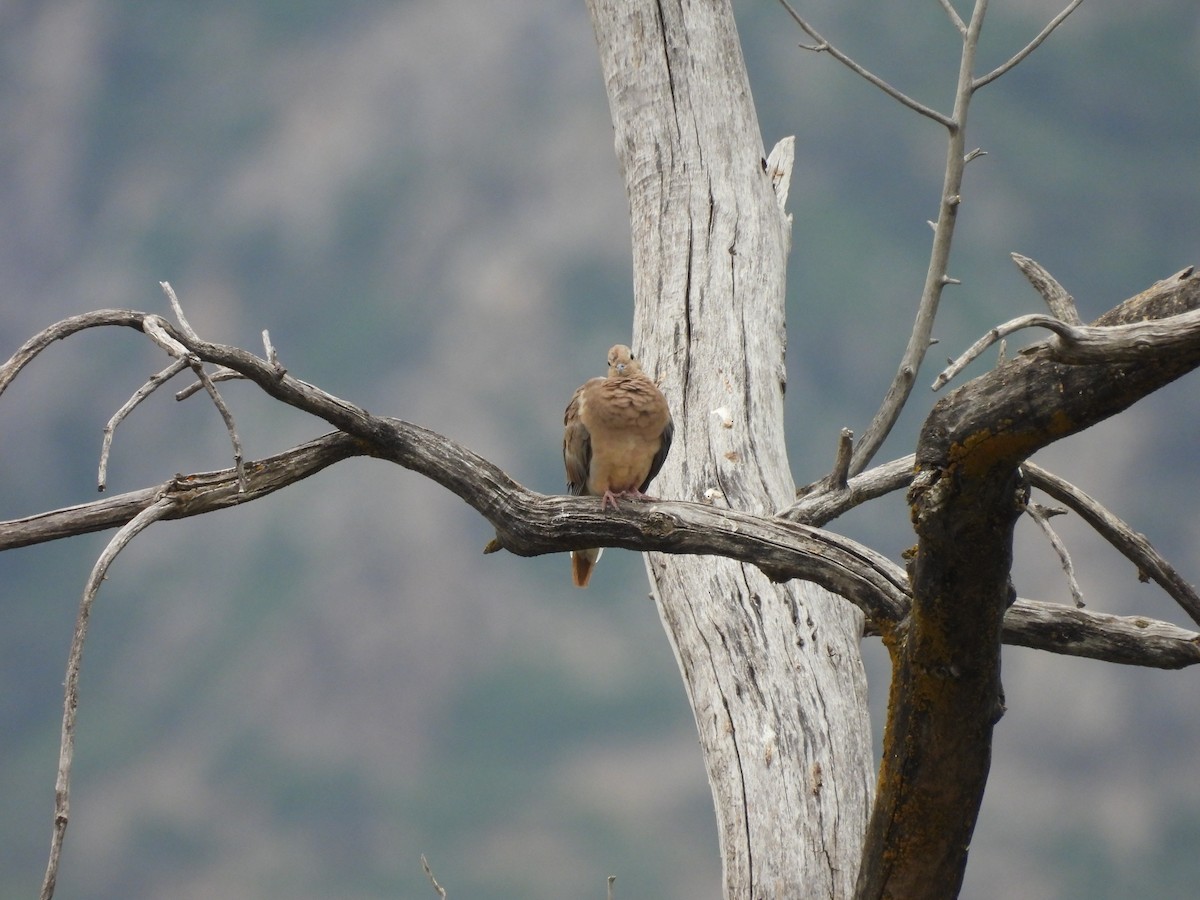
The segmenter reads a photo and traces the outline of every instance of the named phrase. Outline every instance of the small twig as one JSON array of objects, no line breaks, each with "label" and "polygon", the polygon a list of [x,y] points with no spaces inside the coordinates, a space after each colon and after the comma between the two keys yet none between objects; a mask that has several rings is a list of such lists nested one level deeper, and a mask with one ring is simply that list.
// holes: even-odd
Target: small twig
[{"label": "small twig", "polygon": [[1058,556],[1068,582],[1068,586],[1073,600],[1077,609],[1085,607],[1080,587],[1075,572],[1074,566],[1065,544],[1049,522],[1051,516],[1066,513],[1064,509],[1047,507],[1037,503],[1030,503],[1025,506],[1025,511],[1041,529],[1047,537],[1052,548]]},{"label": "small twig", "polygon": [[447,898],[447,892],[438,882],[435,877],[431,867],[428,862],[424,854],[421,854],[420,859],[421,864],[424,871],[431,884],[438,894],[444,900]]},{"label": "small twig", "polygon": [[233,449],[235,467],[238,473],[239,491],[244,492],[247,486],[242,446],[231,411],[225,403],[212,380],[203,369],[202,363],[197,359],[192,365],[193,370],[214,403],[222,417],[230,437]]},{"label": "small twig", "polygon": [[79,698],[79,681],[83,650],[94,599],[113,561],[134,537],[154,522],[167,516],[176,503],[171,497],[162,496],[130,521],[115,534],[97,560],[86,583],[77,617],[67,663],[59,763],[55,788],[55,811],[50,852],[41,892],[41,900],[50,900],[54,893],[63,843],[70,815],[70,780],[74,747],[76,718]]},{"label": "small twig", "polygon": [[831,492],[844,491],[847,487],[848,473],[853,451],[853,431],[848,428],[842,428],[839,433],[838,441],[833,468],[827,475],[816,481],[797,489],[796,494],[797,498],[802,498],[811,495],[823,495]]},{"label": "small twig", "polygon": [[1151,546],[1148,540],[1086,493],[1070,483],[1035,464],[1027,462],[1022,466],[1032,486],[1044,492],[1076,513],[1103,538],[1135,565],[1141,580],[1151,579],[1180,605],[1193,621],[1200,625],[1200,594],[1174,567]]},{"label": "small twig", "polygon": [[110,419],[104,428],[98,475],[98,490],[102,492],[106,489],[107,466],[114,434],[117,427],[133,410],[161,385],[188,366],[185,359],[176,359],[173,363],[152,377],[137,390],[131,397]]},{"label": "small twig", "polygon": [[1027,57],[1081,4],[1083,0],[1073,0],[1055,18],[1051,20],[1033,40],[1002,65],[983,76],[974,80],[971,87],[976,90],[999,78],[1020,63]]},{"label": "small twig", "polygon": [[878,466],[849,479],[843,489],[828,489],[823,479],[797,491],[798,501],[779,515],[788,520],[816,527],[821,527],[848,511],[862,504],[895,491],[904,489],[911,483],[915,458],[914,453]]},{"label": "small twig", "polygon": [[262,336],[265,354],[267,360],[280,378],[286,373],[286,369],[279,360],[277,352],[270,339],[269,330],[263,329]]},{"label": "small twig", "polygon": [[[169,354],[185,362],[190,366],[209,395],[221,416],[229,433],[233,449],[235,466],[238,472],[240,488],[244,491],[246,486],[242,446],[232,414],[211,379],[203,369],[203,361],[167,332],[164,320],[155,315],[145,315],[142,330]],[[186,337],[193,342],[203,343],[183,317],[181,306],[168,282],[160,282],[162,287],[175,309]]]},{"label": "small twig", "polygon": [[1083,321],[1079,314],[1074,299],[1046,269],[1034,260],[1017,253],[1011,253],[1011,258],[1034,288],[1045,301],[1055,317],[1070,324],[1082,325]]},{"label": "small twig", "polygon": [[[244,375],[234,370],[222,367],[208,376],[213,383],[229,380],[245,379]],[[205,388],[203,382],[198,380],[174,394],[175,401],[184,401]]]},{"label": "small twig", "polygon": [[948,0],[939,0],[939,2],[947,14],[951,21],[959,31],[961,35],[965,36],[967,31],[967,26],[961,17]]},{"label": "small twig", "polygon": [[817,44],[815,46],[799,45],[803,48],[817,52],[826,52],[841,63],[897,101],[916,112],[952,129],[955,125],[954,120],[942,113],[917,101],[895,88],[878,76],[866,69],[826,40],[793,8],[787,0],[778,0],[793,19]]},{"label": "small twig", "polygon": [[931,386],[934,391],[939,390],[982,354],[988,347],[1005,337],[1024,328],[1037,327],[1045,327],[1054,330],[1056,326],[1068,327],[1058,319],[1042,314],[1030,314],[1016,318],[991,329],[965,352],[947,366],[937,377]]},{"label": "small twig", "polygon": [[181,330],[191,340],[196,341],[200,340],[199,336],[190,324],[183,312],[182,307],[172,287],[169,282],[163,281],[160,286],[166,295],[175,314]]},{"label": "small twig", "polygon": [[606,896],[607,900],[613,900],[614,896],[614,887],[616,876],[610,874],[607,878],[607,889]]}]

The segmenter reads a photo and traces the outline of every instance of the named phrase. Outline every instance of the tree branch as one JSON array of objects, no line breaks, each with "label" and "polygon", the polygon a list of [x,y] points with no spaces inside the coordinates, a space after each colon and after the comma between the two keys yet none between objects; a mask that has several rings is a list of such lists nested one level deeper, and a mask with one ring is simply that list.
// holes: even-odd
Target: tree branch
[{"label": "tree branch", "polygon": [[1046,537],[1059,559],[1068,583],[1068,587],[1076,607],[1081,609],[1085,606],[1080,585],[1076,576],[1073,562],[1064,542],[1049,522],[1051,515],[1066,513],[1066,510],[1059,508],[1048,508],[1040,504],[1030,502],[1025,504],[1025,512],[1038,526]]},{"label": "tree branch", "polygon": [[110,419],[103,429],[103,438],[98,471],[98,489],[102,492],[106,489],[107,479],[107,465],[116,428],[128,415],[160,386],[188,366],[187,360],[177,359],[167,367],[149,379],[131,397]]},{"label": "tree branch", "polygon": [[785,519],[819,527],[824,525],[848,511],[871,500],[907,487],[911,482],[915,455],[909,455],[878,466],[845,481],[844,485],[829,485],[826,478],[797,490],[797,501],[780,514]]},{"label": "tree branch", "polygon": [[1055,333],[1057,340],[1036,345],[1023,352],[1030,353],[1045,347],[1056,361],[1072,364],[1101,364],[1155,359],[1163,354],[1179,352],[1189,353],[1200,346],[1200,309],[1193,309],[1159,320],[1138,321],[1109,325],[1073,325],[1052,316],[1033,314],[1021,316],[993,328],[939,374],[932,387],[937,391],[959,373],[993,343],[1017,331],[1032,327],[1043,327]]},{"label": "tree branch", "polygon": [[1040,46],[1051,33],[1081,4],[1083,0],[1073,0],[1055,18],[1051,20],[1033,40],[1002,65],[974,81],[972,87],[977,90],[1000,77],[1016,66]]},{"label": "tree branch", "polygon": [[347,434],[334,432],[277,455],[246,463],[247,490],[240,492],[236,469],[177,476],[161,485],[119,495],[102,500],[7,521],[0,522],[0,551],[118,527],[129,521],[161,495],[172,497],[176,502],[162,518],[178,519],[220,510],[258,499],[306,478],[341,460],[371,453],[366,445]]},{"label": "tree branch", "polygon": [[132,539],[154,522],[166,517],[175,502],[171,497],[159,496],[115,534],[98,559],[87,581],[78,613],[67,663],[59,763],[55,788],[55,811],[50,852],[41,892],[41,900],[51,900],[55,888],[63,843],[70,816],[70,780],[73,757],[76,719],[79,697],[79,677],[92,603],[113,561]]},{"label": "tree branch", "polygon": [[1023,468],[1031,484],[1049,495],[1075,512],[1107,541],[1134,564],[1141,580],[1152,580],[1180,605],[1193,621],[1200,625],[1200,595],[1192,585],[1181,576],[1175,568],[1150,545],[1149,541],[1083,491],[1061,478],[1033,463],[1027,462]]},{"label": "tree branch", "polygon": [[906,107],[949,128],[954,128],[954,120],[946,115],[911,98],[856,62],[822,37],[792,6],[787,0],[778,0],[801,29],[817,42],[816,46],[801,45],[802,48],[817,52],[826,52],[855,73]]},{"label": "tree branch", "polygon": [[964,31],[953,113],[950,119],[942,192],[926,276],[912,330],[897,371],[880,407],[860,439],[853,458],[851,473],[857,474],[866,468],[890,433],[908,400],[919,369],[932,342],[932,331],[944,287],[957,281],[948,275],[949,257],[960,203],[963,174],[968,161],[979,154],[965,152],[965,134],[968,114],[973,93],[972,76],[975,58],[987,4],[985,0],[978,0],[969,23]]},{"label": "tree branch", "polygon": [[1050,274],[1047,270],[1034,260],[1017,253],[1011,253],[1011,258],[1034,288],[1043,298],[1049,307],[1053,316],[1071,325],[1082,325],[1083,321],[1078,312],[1074,299]]},{"label": "tree branch", "polygon": [[1200,633],[1186,630],[1174,625],[1137,616],[1119,616],[1091,611],[1067,605],[1019,599],[1005,613],[1002,633],[1004,643],[1113,663],[1168,669],[1178,669],[1200,663]]},{"label": "tree branch", "polygon": [[[350,456],[371,455],[399,463],[449,488],[498,528],[493,547],[522,555],[538,555],[589,546],[723,556],[755,564],[780,581],[795,578],[813,581],[855,603],[878,628],[903,621],[910,604],[907,578],[898,565],[849,539],[798,523],[826,521],[857,504],[910,483],[915,457],[907,456],[848,480],[844,489],[802,498],[780,518],[767,518],[702,504],[678,502],[627,504],[617,511],[601,511],[587,498],[548,496],[524,489],[495,465],[444,436],[401,420],[378,417],[283,373],[273,364],[238,349],[191,340],[187,350],[206,362],[226,365],[289,403],[331,421],[349,423],[358,434],[332,433],[277,455],[246,464],[247,490],[239,493],[235,469],[176,477],[164,485],[0,524],[0,551],[125,524],[160,497],[173,500],[161,518],[181,518],[226,508],[267,495]],[[1068,484],[1027,463],[1033,483],[1074,509],[1104,533],[1115,534],[1110,519],[1129,529],[1080,492],[1065,494]],[[53,325],[38,336],[37,344],[48,345],[45,336],[72,333],[81,323],[116,324],[140,330],[138,313],[104,311]],[[1175,596],[1180,578],[1149,546],[1131,558]],[[1026,644],[1064,652],[1050,635],[1025,635]],[[28,359],[20,353],[0,369],[6,373]],[[1126,553],[1129,541],[1109,538]],[[1158,665],[1147,655],[1137,664]],[[189,341],[177,333],[170,340]]]},{"label": "tree branch", "polygon": [[[992,728],[1004,710],[999,668],[1003,624],[1014,599],[1011,578],[1013,527],[1022,505],[1018,467],[1036,450],[1109,417],[1200,365],[1200,342],[1180,343],[1151,359],[1064,364],[1058,348],[1044,343],[954,391],[935,405],[922,430],[909,499],[920,544],[912,566],[913,612],[894,646],[894,670],[877,800],[873,810],[858,892],[860,897],[953,895],[959,887],[990,762]],[[1164,281],[1105,314],[1094,325],[1101,328],[1183,316],[1200,308],[1200,276]],[[905,853],[884,852],[902,846]]]},{"label": "tree branch", "polygon": [[950,20],[955,26],[961,35],[965,36],[967,29],[966,24],[951,3],[947,0],[939,0],[940,5],[942,6]]}]

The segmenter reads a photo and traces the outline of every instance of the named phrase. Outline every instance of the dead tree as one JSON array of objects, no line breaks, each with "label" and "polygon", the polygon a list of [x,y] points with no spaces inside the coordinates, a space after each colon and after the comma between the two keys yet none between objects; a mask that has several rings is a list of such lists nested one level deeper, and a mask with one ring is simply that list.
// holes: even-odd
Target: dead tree
[{"label": "dead tree", "polygon": [[[472,451],[416,424],[371,414],[289,374],[265,332],[263,355],[206,341],[189,326],[170,285],[163,284],[175,321],[147,312],[103,310],[61,321],[28,340],[0,370],[0,393],[48,345],[90,328],[136,328],[163,350],[168,363],[112,417],[106,438],[139,402],[178,373],[191,372],[227,423],[234,463],[228,470],[184,476],[129,494],[0,524],[0,550],[117,527],[85,586],[68,663],[52,847],[42,897],[52,896],[67,824],[80,666],[92,601],[112,560],[132,538],[158,520],[198,515],[269,494],[351,456],[371,456],[419,472],[465,500],[496,528],[488,548],[527,556],[604,545],[646,551],[650,584],[692,703],[715,803],[727,897],[948,897],[956,895],[989,769],[992,728],[1004,709],[998,666],[1002,641],[1125,664],[1177,668],[1200,662],[1200,635],[1171,625],[1016,598],[1010,583],[1013,526],[1036,487],[1078,513],[1200,622],[1200,601],[1190,586],[1133,531],[1076,488],[1027,461],[1038,449],[1111,416],[1200,364],[1200,278],[1189,268],[1128,300],[1089,326],[1082,323],[1068,294],[1033,261],[1016,258],[1052,311],[999,325],[941,376],[946,381],[990,344],[1023,327],[1045,327],[1052,335],[947,395],[930,411],[914,455],[872,467],[874,457],[907,399],[930,342],[960,204],[967,114],[972,97],[1034,50],[1080,2],[1074,1],[1025,47],[987,74],[976,75],[975,52],[987,2],[978,0],[968,21],[941,2],[963,43],[954,110],[942,113],[910,98],[840,52],[793,11],[814,44],[947,132],[947,163],[926,283],[909,345],[878,415],[857,443],[844,431],[829,476],[796,491],[783,440],[784,269],[789,243],[790,140],[764,156],[729,4],[590,0],[631,211],[635,274],[634,343],[674,404],[676,446],[657,487],[670,500],[604,511],[591,500],[530,492]],[[224,378],[246,378],[274,399],[326,421],[335,432],[269,459],[243,460],[235,417],[217,387]],[[822,527],[854,505],[906,488],[918,540],[907,569]],[[882,770],[873,775],[860,643],[864,631],[882,635],[894,663]]]}]

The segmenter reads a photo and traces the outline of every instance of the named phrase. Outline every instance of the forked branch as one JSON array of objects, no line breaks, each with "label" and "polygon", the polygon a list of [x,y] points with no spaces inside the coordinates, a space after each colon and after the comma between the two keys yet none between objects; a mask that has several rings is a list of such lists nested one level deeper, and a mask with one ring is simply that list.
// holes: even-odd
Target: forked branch
[{"label": "forked branch", "polygon": [[975,60],[988,0],[976,0],[970,19],[965,22],[949,0],[938,0],[962,38],[962,44],[953,111],[948,115],[925,105],[904,93],[830,43],[786,0],[779,0],[791,18],[816,44],[805,49],[826,53],[903,105],[945,127],[948,133],[946,162],[938,217],[933,223],[934,233],[927,273],[910,336],[897,370],[879,408],[859,440],[848,473],[855,476],[865,470],[891,432],[909,398],[917,376],[932,341],[933,326],[944,287],[960,282],[949,275],[949,259],[965,167],[970,161],[985,154],[983,150],[965,152],[965,132],[970,104],[975,91],[1005,74],[1033,53],[1083,0],[1073,0],[1036,37],[1003,64],[979,79],[974,76]]}]

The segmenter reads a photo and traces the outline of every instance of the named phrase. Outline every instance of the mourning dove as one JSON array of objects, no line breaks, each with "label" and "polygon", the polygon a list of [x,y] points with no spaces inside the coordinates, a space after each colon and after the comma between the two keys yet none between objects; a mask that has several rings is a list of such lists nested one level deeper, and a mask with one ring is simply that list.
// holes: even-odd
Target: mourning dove
[{"label": "mourning dove", "polygon": [[[644,491],[661,468],[669,449],[673,434],[673,424],[665,398],[653,381],[645,375],[627,345],[617,345],[608,350],[608,377],[590,379],[575,392],[565,411],[563,453],[569,493],[600,497],[602,511],[610,504],[616,509],[618,496],[645,497]],[[572,573],[575,586],[586,587],[593,567],[601,554],[600,548],[572,551]]]}]

